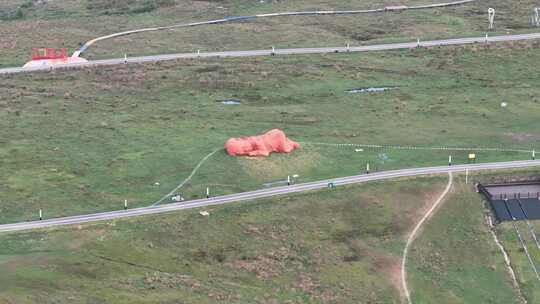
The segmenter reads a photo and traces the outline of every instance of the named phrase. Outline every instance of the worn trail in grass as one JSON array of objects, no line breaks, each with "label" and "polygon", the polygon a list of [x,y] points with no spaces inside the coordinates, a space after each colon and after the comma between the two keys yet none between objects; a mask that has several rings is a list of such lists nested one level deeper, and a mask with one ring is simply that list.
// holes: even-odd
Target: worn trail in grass
[{"label": "worn trail in grass", "polygon": [[[227,301],[238,303],[266,302],[325,303],[331,302],[352,303],[367,301],[379,303],[400,303],[400,277],[401,255],[407,236],[444,187],[447,178],[440,176],[371,183],[259,201],[211,208],[209,217],[200,216],[197,210],[188,210],[180,213],[21,233],[4,234],[0,236],[0,281],[0,300],[21,303],[83,303],[90,301],[124,303],[171,303],[180,298],[187,303],[213,303]],[[455,185],[446,202],[424,227],[422,233],[412,245],[408,265],[413,303],[518,303],[503,260],[483,221],[484,209],[480,195],[474,192],[471,185],[478,180],[498,180],[502,176],[492,173],[471,175],[471,184],[464,184],[463,176],[457,176]],[[531,178],[537,175],[536,170],[514,171],[504,178]],[[519,260],[514,256],[518,252],[510,254],[519,268]],[[524,286],[525,291],[530,293],[536,289]]]},{"label": "worn trail in grass", "polygon": [[133,303],[171,303],[180,298],[186,303],[213,303],[227,301],[238,303],[270,302],[323,303],[333,302],[352,303],[367,301],[382,303],[399,303],[399,263],[405,235],[423,208],[428,205],[444,185],[445,179],[436,177],[377,183],[341,188],[337,191],[323,191],[254,202],[211,208],[209,217],[201,217],[196,210],[179,213],[26,233],[0,235],[0,284],[0,301],[13,301],[19,303],[86,303],[90,300],[96,302]]},{"label": "worn trail in grass", "polygon": [[[411,247],[408,271],[409,284],[412,290],[412,303],[520,303],[517,291],[513,289],[511,279],[505,267],[503,256],[487,230],[484,214],[488,210],[484,208],[481,196],[474,192],[471,184],[465,184],[463,177],[457,179],[454,189],[445,203],[426,225],[422,234]],[[473,179],[490,180],[489,174],[478,175]],[[516,258],[511,256],[512,264],[516,266]],[[529,303],[534,303],[532,299],[528,297]]]}]

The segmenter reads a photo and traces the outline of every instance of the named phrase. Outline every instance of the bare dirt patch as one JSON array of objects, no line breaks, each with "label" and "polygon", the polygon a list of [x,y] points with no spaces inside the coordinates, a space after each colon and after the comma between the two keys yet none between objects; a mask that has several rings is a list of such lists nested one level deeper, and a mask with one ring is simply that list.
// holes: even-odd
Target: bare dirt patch
[{"label": "bare dirt patch", "polygon": [[503,134],[505,135],[505,136],[510,138],[514,141],[518,142],[519,143],[529,143],[533,142],[540,141],[540,133],[518,133],[508,132]]},{"label": "bare dirt patch", "polygon": [[238,160],[243,170],[253,178],[260,181],[271,181],[272,179],[285,178],[292,172],[300,172],[316,167],[321,158],[321,154],[310,151],[304,151],[301,149],[283,157],[273,155],[267,158],[242,158]]},{"label": "bare dirt patch", "polygon": [[50,260],[49,258],[45,257],[35,257],[29,258],[23,257],[20,257],[13,259],[3,263],[3,267],[8,270],[11,271],[15,271],[20,268],[28,267],[32,266],[43,267],[47,266]]},{"label": "bare dirt patch", "polygon": [[268,280],[278,276],[283,272],[286,266],[286,262],[292,257],[296,255],[284,246],[276,250],[270,251],[251,260],[237,260],[227,264],[228,266],[234,269],[247,271],[253,273],[261,280]]},{"label": "bare dirt patch", "polygon": [[82,228],[77,230],[77,238],[74,238],[73,240],[69,242],[67,246],[70,250],[74,250],[75,251],[79,250],[88,242],[93,241],[105,235],[107,230],[103,229],[87,230],[82,230]]},{"label": "bare dirt patch", "polygon": [[403,298],[405,295],[401,283],[401,258],[393,255],[375,250],[364,243],[360,240],[352,240],[349,245],[354,252],[355,252],[357,256],[369,259],[372,263],[374,272],[375,271],[383,273],[390,279],[390,282],[395,289],[399,291],[400,295]]},{"label": "bare dirt patch", "polygon": [[296,288],[309,295],[311,302],[333,303],[338,300],[338,296],[331,290],[323,287],[318,281],[307,275],[301,274],[298,281],[294,284],[295,288]]}]

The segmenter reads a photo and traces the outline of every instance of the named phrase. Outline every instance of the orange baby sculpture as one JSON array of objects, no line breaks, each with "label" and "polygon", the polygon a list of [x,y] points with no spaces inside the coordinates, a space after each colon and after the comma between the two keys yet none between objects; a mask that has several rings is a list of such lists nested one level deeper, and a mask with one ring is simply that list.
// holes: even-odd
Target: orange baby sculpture
[{"label": "orange baby sculpture", "polygon": [[232,138],[227,141],[225,145],[228,154],[232,156],[269,156],[271,152],[284,153],[289,153],[298,148],[301,148],[299,144],[288,139],[283,131],[278,129],[274,129],[262,135],[249,137],[237,138]]}]

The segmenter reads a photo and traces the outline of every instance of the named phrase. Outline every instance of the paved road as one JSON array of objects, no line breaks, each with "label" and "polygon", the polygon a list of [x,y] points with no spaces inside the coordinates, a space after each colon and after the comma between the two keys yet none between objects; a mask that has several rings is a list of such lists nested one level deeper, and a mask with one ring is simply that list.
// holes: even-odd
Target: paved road
[{"label": "paved road", "polygon": [[[245,57],[279,55],[310,54],[340,53],[355,52],[365,52],[390,50],[409,49],[419,47],[429,47],[472,44],[477,43],[486,43],[486,36],[482,37],[475,37],[437,40],[403,43],[382,44],[365,46],[347,47],[302,48],[284,49],[275,49],[274,53],[271,49],[263,50],[237,51],[198,53],[185,53],[148,56],[124,58],[109,59],[90,61],[86,63],[66,64],[56,65],[53,69],[71,69],[96,66],[108,66],[113,65],[163,61],[182,59],[211,58],[222,57]],[[497,42],[518,41],[540,39],[540,33],[533,33],[529,34],[507,35],[489,37],[487,42]],[[0,74],[26,73],[31,72],[52,70],[52,68],[47,66],[36,68],[10,68],[0,69]]]},{"label": "paved road", "polygon": [[158,206],[144,207],[140,208],[60,218],[40,221],[26,222],[0,225],[0,232],[21,231],[34,229],[85,223],[116,219],[137,216],[163,213],[180,210],[204,207],[264,198],[327,188],[329,182],[333,182],[337,187],[345,185],[361,183],[371,181],[383,180],[396,178],[455,172],[462,172],[468,169],[472,171],[490,170],[513,169],[540,166],[540,160],[534,160],[532,161],[521,161],[477,164],[433,167],[406,169],[373,173],[300,184],[273,188],[216,197]]},{"label": "paved road", "polygon": [[166,26],[144,28],[120,32],[115,33],[95,38],[83,44],[80,49],[73,54],[73,57],[78,57],[96,42],[108,39],[112,39],[118,37],[146,32],[159,31],[200,26],[230,23],[264,18],[283,17],[308,16],[329,16],[377,13],[392,12],[402,12],[408,10],[417,10],[438,8],[462,5],[477,1],[478,0],[462,0],[458,1],[414,6],[406,6],[402,5],[385,7],[377,9],[357,10],[343,10],[307,11],[298,11],[260,14],[248,16],[235,16],[212,20],[177,24]]}]

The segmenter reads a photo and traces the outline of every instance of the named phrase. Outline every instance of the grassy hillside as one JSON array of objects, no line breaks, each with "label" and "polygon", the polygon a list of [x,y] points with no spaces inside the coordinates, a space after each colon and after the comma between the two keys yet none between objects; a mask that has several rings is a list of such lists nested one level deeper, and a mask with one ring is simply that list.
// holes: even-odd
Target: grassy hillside
[{"label": "grassy hillside", "polygon": [[[374,53],[234,59],[189,60],[2,77],[0,97],[0,223],[37,219],[38,209],[43,209],[45,218],[120,209],[126,198],[130,207],[148,206],[183,181],[206,154],[218,150],[180,191],[188,199],[201,197],[208,186],[213,196],[257,189],[298,174],[297,183],[362,173],[369,162],[372,171],[421,166],[446,165],[450,153],[455,164],[467,162],[467,153],[477,153],[480,162],[529,159],[530,152],[489,152],[473,147],[540,149],[538,128],[539,78],[534,62],[540,60],[538,41]],[[369,184],[213,208],[208,219],[195,210],[167,215],[0,236],[0,303],[178,303],[179,298],[186,303],[400,303],[398,266],[405,236],[419,215],[444,187],[444,177],[432,177]],[[126,37],[97,44],[85,56],[94,58],[200,50],[215,50],[355,44],[483,34],[487,26],[486,8],[497,8],[497,33],[527,32],[533,1],[510,1],[491,0],[454,8],[380,15],[266,20]],[[34,46],[68,47],[72,52],[80,43],[99,35],[135,28],[274,11],[314,9],[361,9],[397,4],[389,1],[248,1],[100,0],[22,1],[8,0],[0,2],[0,67],[24,64]],[[514,303],[516,298],[499,253],[484,225],[482,199],[459,179],[447,201],[430,222],[411,250],[410,276],[414,303]],[[258,134],[274,128],[281,128],[294,140],[301,142],[302,148],[289,155],[273,155],[268,158],[232,158],[220,149],[228,138]],[[502,224],[497,231],[510,254],[524,295],[532,303],[539,298],[537,282],[509,224]],[[470,148],[462,151],[382,148],[365,148],[365,144],[430,147],[453,146]],[[349,89],[390,86],[397,88],[383,93],[350,94]],[[223,105],[224,99],[239,99],[241,105]],[[530,247],[535,261],[540,261],[540,250]],[[356,144],[360,146],[339,146],[331,144]],[[417,0],[401,4],[427,3]]]},{"label": "grassy hillside", "polygon": [[[540,294],[538,290],[540,283],[537,278],[531,265],[524,252],[514,228],[511,223],[505,223],[497,227],[498,233],[501,237],[503,244],[508,251],[524,294],[528,301],[532,303],[538,302],[540,298]],[[536,267],[540,267],[540,249],[536,246],[526,223],[524,222],[519,222],[516,225],[525,241],[529,252]],[[537,236],[540,231],[540,225],[537,221],[533,221],[531,224]]]},{"label": "grassy hillside", "polygon": [[425,227],[423,233],[413,245],[410,253],[409,274],[413,303],[520,303],[513,288],[502,258],[502,254],[489,233],[483,215],[485,211],[481,196],[473,191],[472,183],[467,186],[461,177],[455,185],[450,195],[438,212]]},{"label": "grassy hillside", "polygon": [[[441,176],[372,183],[285,197],[211,208],[209,218],[198,215],[199,210],[188,210],[172,214],[22,233],[0,234],[0,284],[0,300],[11,303],[62,303],[176,303],[179,299],[188,303],[400,303],[400,260],[406,235],[444,188],[447,179]],[[464,184],[463,175],[457,175],[452,190],[442,206],[424,227],[409,254],[408,277],[414,303],[518,303],[500,252],[488,232],[484,219],[485,209],[480,195],[473,191],[472,184],[477,181],[488,181],[494,178],[529,178],[538,174],[536,170],[472,175],[468,185]],[[503,239],[520,278],[520,286],[529,301],[534,302],[534,281],[520,273],[527,267],[518,250],[514,250],[509,239]]]},{"label": "grassy hillside", "polygon": [[[255,48],[317,46],[373,43],[379,41],[414,40],[418,37],[428,38],[470,35],[483,35],[487,28],[487,7],[497,8],[496,24],[498,33],[530,31],[529,19],[536,2],[529,0],[511,1],[489,0],[458,7],[424,11],[347,16],[305,17],[289,19],[280,18],[259,20],[251,22],[202,27],[129,36],[99,43],[85,55],[89,58],[118,57],[127,54],[134,55],[194,51],[198,49],[205,50],[226,50]],[[70,0],[56,1],[9,0],[0,2],[0,18],[2,22],[0,34],[3,38],[0,47],[0,66],[20,65],[29,60],[31,47],[66,47],[73,51],[82,43],[96,37],[130,29],[220,18],[231,16],[294,10],[361,9],[378,8],[388,5],[404,4],[408,5],[443,2],[439,0],[389,1],[360,0],[348,1],[299,0],[295,1],[256,1],[250,0],[218,1],[138,0]]]},{"label": "grassy hillside", "polygon": [[[434,199],[444,186],[445,178],[423,178],[396,182],[376,183],[275,199],[212,208],[208,218],[199,215],[197,210],[178,213],[34,232],[0,235],[0,301],[10,303],[172,303],[224,303],[399,303],[399,264],[404,235],[410,230],[416,216]],[[504,273],[496,272],[498,280],[503,281]]]},{"label": "grassy hillside", "polygon": [[[214,195],[258,188],[265,183],[283,180],[289,174],[300,174],[299,182],[362,173],[369,161],[373,170],[447,164],[448,154],[453,154],[455,163],[465,163],[467,152],[478,152],[479,161],[529,159],[528,153],[491,153],[479,151],[436,151],[373,149],[355,153],[354,147],[317,146],[306,142],[387,144],[413,146],[477,146],[538,148],[540,138],[536,128],[538,103],[537,74],[532,62],[540,59],[535,44],[499,45],[365,54],[189,61],[4,77],[0,103],[0,158],[1,222],[8,222],[36,218],[40,206],[47,217],[121,208],[125,198],[133,206],[148,205],[178,185],[205,155],[222,146],[229,137],[258,134],[273,128],[282,128],[293,139],[304,143],[302,149],[288,156],[275,155],[267,159],[230,158],[222,150],[201,167],[200,171],[182,192],[188,197],[202,196],[205,187],[210,186]],[[352,94],[344,92],[352,88],[389,85],[400,88],[384,93]],[[241,99],[240,106],[225,106],[218,101],[228,98]]]}]

